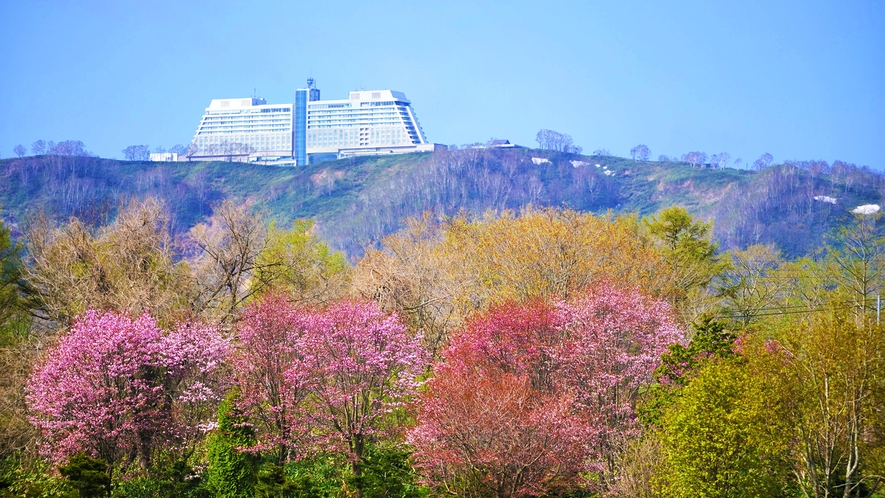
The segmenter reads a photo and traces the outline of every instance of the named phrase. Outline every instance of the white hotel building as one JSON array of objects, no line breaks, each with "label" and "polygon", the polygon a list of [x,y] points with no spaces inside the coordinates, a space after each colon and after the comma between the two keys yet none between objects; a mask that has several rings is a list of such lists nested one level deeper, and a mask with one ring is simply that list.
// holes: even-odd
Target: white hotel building
[{"label": "white hotel building", "polygon": [[403,93],[389,90],[352,91],[346,100],[320,100],[320,91],[314,87],[314,79],[308,79],[308,87],[296,90],[294,104],[268,104],[261,98],[213,99],[206,110],[193,138],[190,157],[197,160],[218,160],[302,165],[360,155],[392,154],[421,151],[431,151],[445,146],[428,143],[409,101]]}]

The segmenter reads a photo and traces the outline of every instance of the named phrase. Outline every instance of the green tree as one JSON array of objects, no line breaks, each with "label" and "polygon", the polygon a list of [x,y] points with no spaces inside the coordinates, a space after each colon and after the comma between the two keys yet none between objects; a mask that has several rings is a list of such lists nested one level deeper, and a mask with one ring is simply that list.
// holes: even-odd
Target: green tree
[{"label": "green tree", "polygon": [[661,210],[656,214],[644,220],[651,234],[663,244],[667,254],[672,260],[689,262],[693,261],[710,262],[714,260],[717,246],[710,241],[710,236],[712,232],[712,223],[696,222],[684,207],[674,206]]},{"label": "green tree", "polygon": [[655,215],[644,219],[644,225],[660,249],[665,259],[672,269],[674,287],[683,291],[680,295],[675,296],[674,302],[686,321],[691,322],[709,306],[710,297],[707,288],[712,279],[726,269],[727,265],[716,253],[718,246],[711,241],[712,231],[712,222],[695,221],[685,208],[673,206],[660,211]]},{"label": "green tree", "polygon": [[885,329],[867,321],[859,326],[854,315],[854,303],[832,302],[825,310],[795,320],[793,324],[777,331],[789,359],[790,375],[784,376],[783,380],[798,385],[797,424],[800,445],[795,472],[802,477],[801,483],[807,495],[818,498],[839,496],[848,497],[869,496],[883,487],[881,473],[885,465],[885,411]]},{"label": "green tree", "polygon": [[155,463],[149,474],[137,476],[118,481],[115,485],[112,494],[112,498],[208,498],[212,496],[206,488],[203,480],[187,461],[169,454],[163,456],[173,456],[172,460],[166,459],[160,464]]},{"label": "green tree", "polygon": [[10,229],[0,220],[0,369],[3,373],[0,377],[0,458],[7,457],[32,445],[37,432],[27,419],[28,415],[24,400],[24,384],[39,353],[39,346],[33,341],[28,341],[31,322],[27,302],[22,291],[22,271],[21,248],[11,237]]},{"label": "green tree", "polygon": [[19,290],[19,281],[21,277],[22,266],[21,257],[21,247],[11,239],[10,229],[0,219],[0,347],[6,344],[21,330],[25,315]]},{"label": "green tree", "polygon": [[730,251],[727,255],[729,266],[715,282],[718,293],[723,299],[723,307],[732,320],[746,328],[760,316],[765,316],[778,309],[785,301],[791,287],[790,277],[793,273],[787,270],[778,250],[769,246],[755,245],[743,250]]},{"label": "green tree", "polygon": [[755,359],[727,358],[707,363],[698,374],[682,391],[681,395],[663,417],[661,429],[665,462],[659,477],[665,497],[771,497],[788,495],[791,472],[789,457],[791,430],[789,411],[773,373],[778,362],[754,352]]},{"label": "green tree", "polygon": [[681,388],[687,385],[708,362],[718,359],[734,357],[734,346],[737,335],[726,327],[725,323],[716,319],[711,315],[704,315],[691,325],[694,332],[687,347],[677,343],[670,345],[665,353],[661,355],[661,363],[654,373],[655,383],[648,387],[638,411],[641,421],[648,425],[659,426],[664,412],[673,405],[682,392]]},{"label": "green tree", "polygon": [[78,494],[69,481],[53,472],[51,464],[42,460],[33,460],[25,455],[24,452],[17,452],[7,456],[0,461],[0,497],[5,498],[34,497],[75,498]]},{"label": "green tree", "polygon": [[410,498],[417,498],[427,496],[429,492],[428,488],[418,484],[419,476],[411,466],[410,461],[411,452],[395,444],[371,444],[367,449],[363,462],[362,472],[360,476],[354,476],[351,480],[354,488],[361,490],[364,498],[382,498],[387,497]]},{"label": "green tree", "polygon": [[111,479],[108,470],[108,465],[104,460],[92,458],[85,454],[81,453],[71,457],[66,465],[59,467],[60,474],[70,482],[73,488],[77,490],[80,498],[94,498],[105,497],[110,494]]},{"label": "green tree", "polygon": [[727,329],[724,323],[709,315],[701,317],[693,326],[694,332],[692,339],[687,347],[680,344],[674,344],[669,347],[668,352],[661,355],[661,365],[655,372],[656,380],[682,387],[688,384],[692,376],[708,361],[714,358],[729,358],[734,356],[733,348],[737,335],[732,331]]},{"label": "green tree", "polygon": [[348,489],[347,480],[352,476],[351,467],[348,463],[346,455],[321,453],[298,460],[286,463],[284,467],[284,471],[286,480],[284,486],[292,486],[290,496],[300,498],[335,498],[342,495],[342,490]]},{"label": "green tree", "polygon": [[218,410],[218,425],[208,440],[208,454],[209,466],[207,470],[207,486],[216,497],[223,498],[245,498],[253,496],[256,480],[258,456],[242,450],[255,444],[254,430],[235,405],[238,393],[234,392],[221,403]]},{"label": "green tree", "polygon": [[301,492],[298,485],[288,479],[285,474],[284,467],[272,462],[268,462],[257,472],[257,480],[254,489],[254,496],[261,498],[274,498],[293,497],[300,496]]},{"label": "green tree", "polygon": [[296,301],[317,304],[325,303],[339,296],[342,291],[348,275],[348,266],[342,253],[333,252],[313,231],[314,221],[302,219],[294,222],[289,230],[278,229],[272,221],[269,228],[266,242],[262,250],[257,254],[255,277],[251,285],[260,293],[271,290],[283,292]]},{"label": "green tree", "polygon": [[826,256],[823,261],[828,275],[852,302],[858,317],[875,308],[877,295],[881,294],[885,280],[885,230],[882,223],[882,214],[878,212],[873,214],[855,214],[852,221],[835,229],[827,238]]}]

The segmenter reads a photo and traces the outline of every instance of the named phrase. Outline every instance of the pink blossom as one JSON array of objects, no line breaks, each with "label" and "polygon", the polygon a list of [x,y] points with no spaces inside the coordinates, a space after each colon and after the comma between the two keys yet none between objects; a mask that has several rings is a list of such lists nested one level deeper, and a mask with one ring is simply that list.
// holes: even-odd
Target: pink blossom
[{"label": "pink blossom", "polygon": [[197,422],[181,415],[194,412],[184,405],[217,400],[221,388],[212,378],[227,350],[227,343],[214,328],[185,325],[167,335],[147,313],[134,320],[121,314],[89,311],[76,319],[72,328],[59,339],[58,343],[34,369],[26,387],[31,422],[39,428],[44,437],[43,453],[58,463],[79,452],[86,452],[104,459],[112,466],[119,464],[127,465],[136,459],[147,465],[154,447],[163,444],[180,442],[196,430]]},{"label": "pink blossom", "polygon": [[[667,346],[684,338],[665,302],[649,299],[638,292],[600,284],[574,301],[551,303],[539,301],[501,304],[470,320],[443,353],[444,360],[434,366],[435,377],[419,401],[418,426],[409,433],[409,440],[417,447],[416,459],[434,484],[442,485],[458,474],[500,496],[544,494],[558,488],[533,487],[527,482],[514,482],[514,468],[535,476],[533,482],[547,482],[551,486],[580,486],[587,471],[608,478],[607,457],[614,453],[617,439],[637,432],[635,406],[641,387],[651,381],[652,374]],[[516,387],[506,387],[513,382],[532,393],[518,403],[507,401]],[[544,434],[550,445],[539,446],[520,434]],[[507,428],[496,427],[493,418],[498,417]],[[530,460],[535,466],[519,467]],[[501,495],[500,486],[511,490]]]},{"label": "pink blossom", "polygon": [[343,301],[322,310],[295,307],[280,296],[271,296],[246,309],[239,333],[240,346],[233,360],[240,388],[240,405],[256,422],[259,443],[252,450],[274,449],[281,460],[300,458],[312,447],[349,452],[358,461],[365,444],[383,430],[385,416],[413,395],[419,385],[417,377],[423,373],[427,360],[420,345],[420,338],[408,336],[406,328],[397,317],[383,313],[376,303]]}]

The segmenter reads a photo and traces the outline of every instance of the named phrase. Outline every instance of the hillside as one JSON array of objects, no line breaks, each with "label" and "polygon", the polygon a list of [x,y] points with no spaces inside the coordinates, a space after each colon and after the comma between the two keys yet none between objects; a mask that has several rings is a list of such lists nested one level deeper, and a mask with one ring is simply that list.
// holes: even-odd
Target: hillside
[{"label": "hillside", "polygon": [[[335,247],[355,257],[365,246],[398,229],[403,218],[429,209],[443,216],[463,211],[478,214],[489,210],[516,209],[529,204],[540,206],[567,205],[578,210],[650,213],[675,203],[686,207],[695,215],[715,222],[715,234],[726,249],[756,243],[776,244],[790,258],[804,254],[820,244],[823,234],[859,204],[881,203],[885,189],[883,175],[839,161],[832,165],[809,163],[776,165],[759,172],[729,169],[699,169],[683,163],[638,162],[616,157],[589,157],[543,150],[465,149],[432,153],[347,159],[294,169],[232,163],[158,163],[121,161],[89,157],[45,156],[0,160],[0,204],[5,221],[19,231],[29,214],[41,209],[58,220],[74,216],[96,223],[113,216],[118,204],[132,197],[153,196],[163,199],[171,210],[174,232],[184,232],[208,214],[216,204],[227,197],[250,202],[284,224],[301,217],[314,217],[321,234]],[[822,195],[835,199],[835,203],[813,199]]]}]

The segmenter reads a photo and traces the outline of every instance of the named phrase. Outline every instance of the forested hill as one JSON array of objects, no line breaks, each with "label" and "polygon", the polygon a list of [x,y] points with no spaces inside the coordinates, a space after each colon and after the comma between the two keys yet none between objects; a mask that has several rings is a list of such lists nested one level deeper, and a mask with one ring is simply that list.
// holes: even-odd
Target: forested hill
[{"label": "forested hill", "polygon": [[297,168],[283,168],[220,162],[168,163],[130,162],[91,157],[45,156],[0,160],[0,206],[5,221],[19,231],[28,215],[40,209],[58,220],[76,216],[94,224],[113,216],[118,205],[131,197],[153,196],[162,199],[172,212],[173,232],[184,232],[212,212],[212,207],[228,197],[241,200],[266,210],[277,222],[286,224],[299,217],[315,217],[322,236],[333,246],[355,257],[365,245],[400,228],[402,219],[428,210],[447,215],[464,210],[471,213],[535,206],[563,206],[594,212],[635,212],[645,215],[674,204],[682,205],[697,216],[715,221],[715,235],[724,249],[757,243],[776,244],[788,258],[805,254],[823,242],[822,235],[860,204],[881,204],[885,190],[884,175],[846,163],[800,162],[772,166],[759,172],[730,169],[703,169],[676,162],[639,162],[616,157],[588,156],[527,149],[462,149],[442,152],[348,159]]}]

